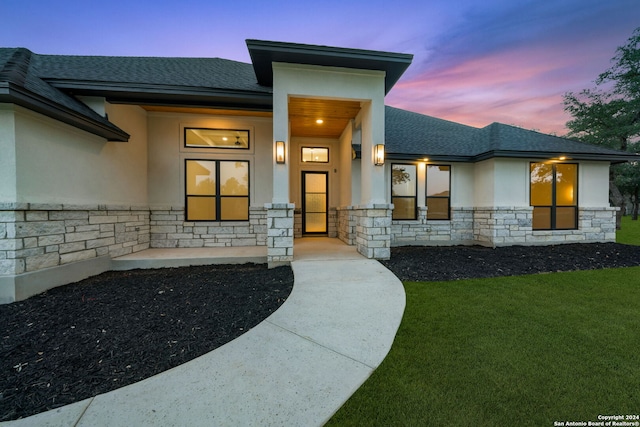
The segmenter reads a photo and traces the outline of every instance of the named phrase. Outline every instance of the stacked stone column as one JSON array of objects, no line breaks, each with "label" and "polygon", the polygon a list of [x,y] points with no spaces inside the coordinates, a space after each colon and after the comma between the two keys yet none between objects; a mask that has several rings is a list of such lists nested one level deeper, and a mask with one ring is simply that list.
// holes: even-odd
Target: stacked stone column
[{"label": "stacked stone column", "polygon": [[356,225],[356,245],[358,252],[368,258],[377,259],[389,259],[391,254],[391,234],[392,216],[393,204],[370,204],[368,205],[354,207],[353,214]]},{"label": "stacked stone column", "polygon": [[264,205],[267,210],[267,259],[269,268],[275,267],[288,264],[293,261],[294,231],[294,209],[295,205],[291,203],[268,203]]}]

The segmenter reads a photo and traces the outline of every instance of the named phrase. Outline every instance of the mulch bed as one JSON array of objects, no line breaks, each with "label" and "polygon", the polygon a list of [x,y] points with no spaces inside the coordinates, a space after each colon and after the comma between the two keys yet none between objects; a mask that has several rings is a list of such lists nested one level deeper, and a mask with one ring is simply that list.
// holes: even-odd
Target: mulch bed
[{"label": "mulch bed", "polygon": [[[24,301],[0,306],[0,421],[16,419],[74,402],[136,382],[202,355],[241,335],[275,311],[290,295],[294,276],[289,266],[268,270],[265,265],[250,264],[116,272],[105,273],[75,284],[59,287]],[[640,265],[640,247],[608,243],[526,247],[516,246],[492,249],[481,247],[405,247],[392,249],[392,259],[382,263],[404,281],[434,281],[634,266]]]},{"label": "mulch bed", "polygon": [[392,248],[390,260],[381,262],[403,281],[441,281],[554,272],[638,266],[640,262],[640,246],[635,246],[612,243],[594,243],[592,244],[567,244],[551,246],[516,246],[493,248],[474,246],[432,247],[406,247]]},{"label": "mulch bed", "polygon": [[266,265],[248,264],[109,272],[69,285],[53,289],[23,301],[0,306],[0,421],[14,420],[88,398],[141,380],[196,358],[240,336],[274,312],[289,297],[293,284],[293,272],[288,266],[268,270]]}]

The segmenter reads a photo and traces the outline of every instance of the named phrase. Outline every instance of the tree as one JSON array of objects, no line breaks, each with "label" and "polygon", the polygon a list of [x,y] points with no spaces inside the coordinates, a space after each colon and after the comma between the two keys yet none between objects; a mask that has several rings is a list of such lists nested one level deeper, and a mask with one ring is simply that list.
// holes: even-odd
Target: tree
[{"label": "tree", "polygon": [[[595,80],[596,88],[586,89],[577,94],[567,93],[564,97],[565,110],[571,114],[572,118],[567,124],[569,131],[568,137],[574,137],[582,141],[615,149],[638,153],[640,148],[640,27],[635,29],[625,45],[617,48],[616,54],[612,59],[613,65]],[[610,170],[610,198],[612,204],[621,208],[620,215],[623,213],[625,202],[624,196],[630,196],[633,206],[633,219],[638,220],[638,195],[640,187],[640,166],[636,161],[628,164],[614,166]]]}]

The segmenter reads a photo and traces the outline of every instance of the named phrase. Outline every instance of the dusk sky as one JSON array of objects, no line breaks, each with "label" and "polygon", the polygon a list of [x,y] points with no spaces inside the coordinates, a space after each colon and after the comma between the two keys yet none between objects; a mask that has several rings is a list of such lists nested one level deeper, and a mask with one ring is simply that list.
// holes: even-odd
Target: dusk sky
[{"label": "dusk sky", "polygon": [[560,135],[566,134],[565,124],[569,117],[563,111],[563,93],[593,87],[597,75],[609,67],[616,48],[625,44],[635,28],[640,26],[640,0],[433,0],[415,1],[393,0],[329,0],[314,2],[282,0],[270,1],[226,1],[208,0],[159,1],[113,0],[97,2],[84,0],[0,0],[0,46],[5,47],[24,47],[41,54],[213,57],[250,62],[245,39],[257,39],[378,50],[414,54],[413,63],[385,100],[388,105],[480,127],[496,121]]}]

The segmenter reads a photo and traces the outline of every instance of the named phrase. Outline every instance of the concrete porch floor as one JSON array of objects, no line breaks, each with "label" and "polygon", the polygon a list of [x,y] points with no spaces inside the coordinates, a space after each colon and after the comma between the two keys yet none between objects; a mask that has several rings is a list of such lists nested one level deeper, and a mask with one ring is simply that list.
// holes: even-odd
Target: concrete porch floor
[{"label": "concrete porch floor", "polygon": [[[112,270],[125,270],[150,268],[179,267],[197,265],[254,263],[260,264],[267,263],[267,246],[241,246],[239,247],[190,248],[152,248],[112,259]],[[355,247],[348,245],[336,238],[320,237],[306,237],[294,239],[294,260],[333,259],[341,259],[347,254],[355,252]]]}]

